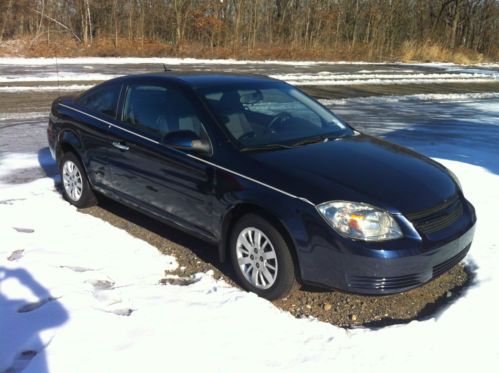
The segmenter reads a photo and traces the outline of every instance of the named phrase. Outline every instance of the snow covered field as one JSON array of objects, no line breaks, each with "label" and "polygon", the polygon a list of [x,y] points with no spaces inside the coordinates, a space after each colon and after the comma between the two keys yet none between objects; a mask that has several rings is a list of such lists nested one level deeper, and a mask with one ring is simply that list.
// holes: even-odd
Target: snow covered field
[{"label": "snow covered field", "polygon": [[176,267],[175,258],[160,254],[157,249],[95,217],[82,214],[63,200],[56,188],[58,180],[46,148],[44,112],[0,114],[0,372],[124,372],[173,370],[219,372],[271,371],[402,372],[441,371],[460,372],[497,372],[499,365],[497,309],[499,254],[496,213],[499,209],[499,93],[489,94],[391,96],[322,101],[357,128],[412,148],[439,160],[456,173],[467,196],[477,208],[478,224],[474,243],[466,261],[476,274],[473,283],[460,298],[429,320],[371,330],[363,328],[348,330],[310,319],[297,319],[275,308],[271,303],[215,280],[209,273],[198,274],[190,286],[160,285],[164,271]]}]

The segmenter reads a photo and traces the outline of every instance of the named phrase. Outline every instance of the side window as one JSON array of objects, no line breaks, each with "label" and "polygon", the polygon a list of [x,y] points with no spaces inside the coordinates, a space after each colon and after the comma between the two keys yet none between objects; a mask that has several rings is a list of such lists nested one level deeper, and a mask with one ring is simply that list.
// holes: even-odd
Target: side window
[{"label": "side window", "polygon": [[195,111],[193,104],[181,93],[166,87],[148,84],[150,85],[134,85],[129,87],[125,99],[122,120],[130,125],[142,133],[162,139],[167,133],[182,130],[189,130],[193,131],[201,138],[207,138],[206,133]]},{"label": "side window", "polygon": [[151,85],[131,85],[127,91],[123,109],[122,120],[141,132],[154,137],[163,136],[171,130],[168,119],[169,113],[167,102],[167,88],[161,86]]},{"label": "side window", "polygon": [[107,115],[114,118],[116,115],[116,109],[119,96],[121,88],[121,84],[110,84],[95,89],[85,94],[79,99],[80,103],[93,110]]},{"label": "side window", "polygon": [[172,90],[170,98],[173,105],[173,117],[176,122],[178,126],[178,130],[188,130],[193,132],[197,134],[199,138],[204,139],[208,139],[208,137],[204,127],[200,119],[197,114],[194,106],[192,102],[182,94]]}]

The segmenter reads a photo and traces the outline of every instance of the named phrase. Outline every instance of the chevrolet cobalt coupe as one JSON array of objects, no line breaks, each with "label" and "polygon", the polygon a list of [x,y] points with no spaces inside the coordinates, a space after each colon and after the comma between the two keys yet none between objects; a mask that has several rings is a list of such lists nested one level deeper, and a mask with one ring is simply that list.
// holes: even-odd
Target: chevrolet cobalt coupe
[{"label": "chevrolet cobalt coupe", "polygon": [[60,170],[64,197],[77,208],[96,204],[96,191],[216,245],[221,262],[230,259],[240,286],[269,300],[285,296],[297,282],[367,294],[385,294],[404,291],[418,286],[444,273],[464,258],[472,242],[476,219],[474,209],[465,198],[455,175],[440,164],[410,150],[358,132],[318,102],[284,82],[260,76],[214,73],[177,73],[165,72],[122,77],[105,82],[76,97],[61,97],[53,102],[48,128],[48,143]]}]

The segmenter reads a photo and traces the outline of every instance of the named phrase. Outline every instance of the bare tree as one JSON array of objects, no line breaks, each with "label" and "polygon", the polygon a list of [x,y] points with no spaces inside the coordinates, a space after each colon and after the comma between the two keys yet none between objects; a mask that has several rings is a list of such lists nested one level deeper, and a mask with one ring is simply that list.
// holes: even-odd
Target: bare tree
[{"label": "bare tree", "polygon": [[3,37],[5,30],[8,18],[10,17],[11,13],[13,0],[9,0],[6,5],[5,9],[2,9],[3,16],[2,17],[2,25],[0,29],[0,43],[3,39]]},{"label": "bare tree", "polygon": [[127,40],[128,45],[135,43],[142,49],[147,41],[171,47],[176,53],[209,49],[214,53],[218,50],[232,55],[283,52],[284,56],[294,57],[296,52],[307,55],[347,57],[354,56],[376,59],[396,58],[406,47],[434,46],[454,52],[471,51],[498,58],[499,51],[499,0],[203,0],[0,0],[0,40],[28,37],[34,42],[41,43],[40,36],[46,34],[51,39],[69,33],[86,48],[97,40],[111,40],[117,54],[121,37]]}]

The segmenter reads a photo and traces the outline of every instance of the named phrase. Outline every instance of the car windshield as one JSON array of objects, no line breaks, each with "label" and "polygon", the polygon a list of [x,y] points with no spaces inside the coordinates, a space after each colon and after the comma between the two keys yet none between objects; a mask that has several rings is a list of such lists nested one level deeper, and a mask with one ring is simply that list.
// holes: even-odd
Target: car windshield
[{"label": "car windshield", "polygon": [[225,127],[230,136],[237,141],[242,150],[254,150],[298,146],[315,142],[326,141],[332,138],[348,136],[353,133],[352,129],[328,110],[298,90],[286,84],[271,82],[260,82],[262,83],[241,84],[200,89],[200,93],[217,118]]}]

